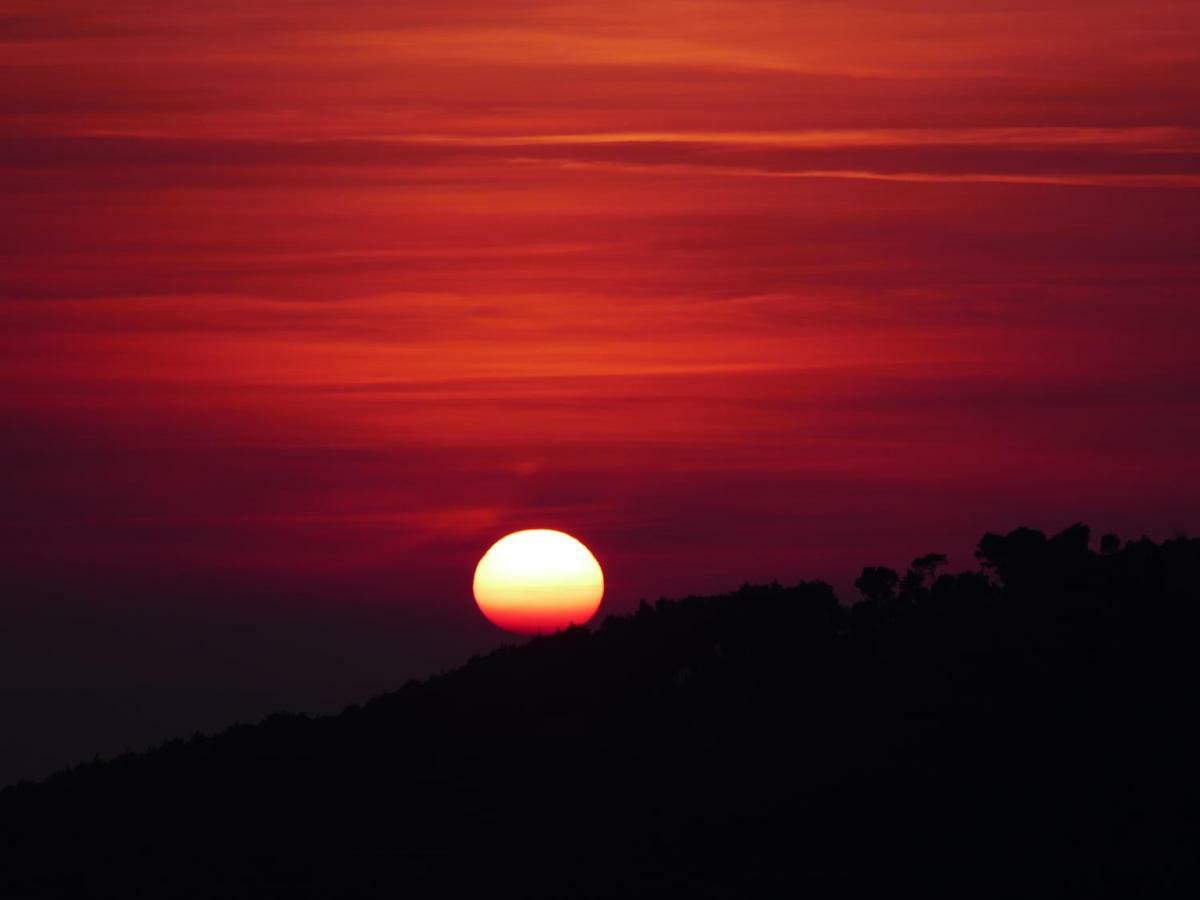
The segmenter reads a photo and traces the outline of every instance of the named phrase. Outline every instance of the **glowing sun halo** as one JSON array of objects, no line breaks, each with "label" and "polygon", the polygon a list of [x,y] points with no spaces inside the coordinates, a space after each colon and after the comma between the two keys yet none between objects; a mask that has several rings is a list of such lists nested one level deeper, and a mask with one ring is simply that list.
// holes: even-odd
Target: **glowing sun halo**
[{"label": "glowing sun halo", "polygon": [[599,608],[604,588],[603,574],[597,560],[584,544],[563,532],[545,529],[517,531],[499,539],[482,557],[475,570],[473,585],[474,598],[481,611],[492,623],[505,630],[521,634],[546,633],[587,622]]}]

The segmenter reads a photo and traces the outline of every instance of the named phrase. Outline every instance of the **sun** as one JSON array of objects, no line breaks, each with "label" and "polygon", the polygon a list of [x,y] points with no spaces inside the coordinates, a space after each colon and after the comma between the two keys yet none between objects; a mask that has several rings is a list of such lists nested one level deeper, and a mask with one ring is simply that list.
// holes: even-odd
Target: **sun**
[{"label": "sun", "polygon": [[583,543],[566,533],[547,529],[532,529],[511,533],[494,543],[480,560],[474,574],[473,591],[477,606],[491,622],[504,630],[520,634],[546,633],[587,622],[598,610],[604,591],[603,573],[595,557]]}]

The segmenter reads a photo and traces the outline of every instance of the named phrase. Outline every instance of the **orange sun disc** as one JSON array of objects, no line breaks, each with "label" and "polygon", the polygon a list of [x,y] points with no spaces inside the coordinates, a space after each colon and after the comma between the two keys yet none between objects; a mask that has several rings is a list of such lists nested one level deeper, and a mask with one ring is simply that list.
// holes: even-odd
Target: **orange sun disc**
[{"label": "orange sun disc", "polygon": [[598,610],[604,591],[603,573],[597,560],[584,544],[563,532],[545,529],[533,529],[511,533],[493,544],[480,560],[474,574],[473,591],[477,606],[491,622],[504,630],[520,634],[546,633],[587,622]]}]

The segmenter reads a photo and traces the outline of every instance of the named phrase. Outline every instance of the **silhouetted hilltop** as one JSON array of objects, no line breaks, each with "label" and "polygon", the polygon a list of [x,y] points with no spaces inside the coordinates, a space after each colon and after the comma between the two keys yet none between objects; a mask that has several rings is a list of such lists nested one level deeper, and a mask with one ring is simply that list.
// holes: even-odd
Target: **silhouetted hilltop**
[{"label": "silhouetted hilltop", "polygon": [[857,581],[863,601],[844,608],[826,584],[747,586],[731,594],[646,604],[593,630],[573,629],[473,659],[463,667],[325,718],[286,715],[72,770],[0,793],[0,897],[56,896],[254,897],[457,896],[473,890],[500,895],[566,897],[685,894],[729,897],[872,892],[1001,896],[1169,896],[1195,884],[1197,778],[1189,737],[1195,710],[1194,645],[1200,595],[1200,540],[1101,542],[1094,553],[1083,525],[1050,538],[1028,528],[981,539],[978,571],[944,575],[939,553],[919,557],[905,574],[872,566]]}]

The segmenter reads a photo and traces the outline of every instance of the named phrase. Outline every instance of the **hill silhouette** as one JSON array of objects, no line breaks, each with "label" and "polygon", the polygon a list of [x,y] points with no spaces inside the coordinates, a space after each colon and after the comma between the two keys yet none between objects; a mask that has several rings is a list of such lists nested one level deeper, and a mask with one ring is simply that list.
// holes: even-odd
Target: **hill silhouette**
[{"label": "hill silhouette", "polygon": [[881,567],[865,568],[857,584],[863,600],[847,608],[826,584],[747,586],[730,594],[642,604],[636,613],[505,648],[331,717],[285,715],[75,769],[0,792],[0,897],[255,897],[457,896],[606,897],[638,895],[747,896],[878,892],[978,896],[1170,896],[1196,885],[1197,767],[1189,736],[1195,711],[1194,659],[1200,592],[1200,540],[1101,540],[1096,553],[1080,524],[1052,537],[1028,528],[980,539],[978,571],[939,575],[946,557],[928,553],[903,574]]}]

